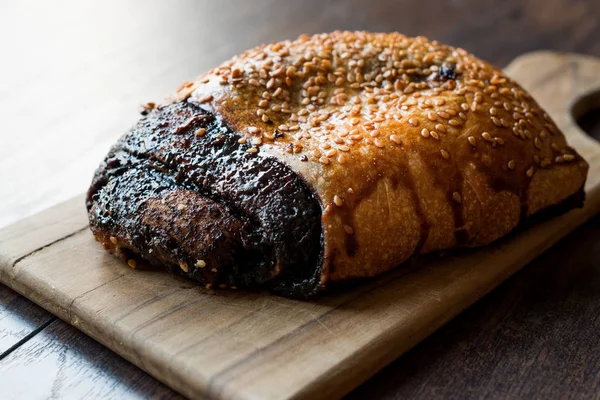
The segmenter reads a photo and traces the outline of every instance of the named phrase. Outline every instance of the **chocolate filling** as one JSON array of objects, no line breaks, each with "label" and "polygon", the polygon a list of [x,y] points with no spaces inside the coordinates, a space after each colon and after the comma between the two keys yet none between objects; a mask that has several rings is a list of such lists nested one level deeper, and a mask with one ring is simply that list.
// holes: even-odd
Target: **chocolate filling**
[{"label": "chocolate filling", "polygon": [[172,270],[204,284],[246,287],[262,284],[283,295],[310,296],[320,289],[321,248],[321,207],[313,192],[301,178],[287,166],[273,158],[248,151],[252,145],[239,143],[240,135],[231,129],[220,119],[196,105],[183,101],[154,110],[141,120],[117,142],[97,171],[88,193],[87,202],[91,229],[97,236],[110,239],[120,254],[129,257],[141,256],[153,265],[166,265]]}]

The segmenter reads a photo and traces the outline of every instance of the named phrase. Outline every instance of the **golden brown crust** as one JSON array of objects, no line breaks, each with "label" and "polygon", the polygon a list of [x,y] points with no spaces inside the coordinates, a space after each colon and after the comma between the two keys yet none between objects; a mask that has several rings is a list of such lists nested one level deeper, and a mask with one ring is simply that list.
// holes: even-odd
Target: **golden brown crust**
[{"label": "golden brown crust", "polygon": [[316,193],[322,204],[324,259],[322,281],[371,276],[394,267],[414,254],[461,246],[485,245],[509,232],[525,217],[568,198],[584,185],[588,165],[568,144],[551,119],[521,87],[496,69],[465,51],[422,38],[408,38],[397,33],[335,32],[261,46],[229,61],[181,87],[175,99],[195,102],[221,116],[259,151],[283,161],[304,178]]}]

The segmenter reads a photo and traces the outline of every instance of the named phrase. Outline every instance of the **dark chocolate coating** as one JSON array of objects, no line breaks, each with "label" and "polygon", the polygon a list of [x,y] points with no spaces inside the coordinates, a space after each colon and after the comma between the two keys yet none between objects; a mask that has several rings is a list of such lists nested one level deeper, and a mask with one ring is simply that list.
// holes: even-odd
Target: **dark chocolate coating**
[{"label": "dark chocolate coating", "polygon": [[[93,232],[109,249],[127,258],[141,257],[155,265],[164,265],[200,283],[241,287],[264,285],[283,295],[310,296],[321,288],[320,276],[322,240],[321,235],[321,207],[313,192],[300,177],[280,161],[257,153],[249,153],[250,145],[237,143],[241,137],[221,120],[193,103],[182,101],[152,111],[142,119],[116,143],[96,172],[87,197],[90,225]],[[198,128],[206,128],[205,134],[196,135]],[[119,244],[109,243],[108,237]]]}]

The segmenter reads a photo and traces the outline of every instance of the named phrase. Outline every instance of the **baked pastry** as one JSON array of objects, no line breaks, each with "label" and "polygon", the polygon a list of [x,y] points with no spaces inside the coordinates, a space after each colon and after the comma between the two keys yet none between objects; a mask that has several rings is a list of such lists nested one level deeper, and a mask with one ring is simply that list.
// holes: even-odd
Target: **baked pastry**
[{"label": "baked pastry", "polygon": [[96,173],[86,198],[91,230],[107,250],[123,257],[134,267],[139,260],[165,266],[207,286],[235,287],[263,285],[285,295],[311,296],[334,282],[377,275],[399,265],[414,255],[458,247],[486,245],[510,232],[534,214],[555,205],[581,206],[588,165],[568,144],[552,120],[521,87],[498,70],[463,50],[419,37],[412,39],[396,33],[334,32],[256,47],[181,86],[174,97],[158,107],[147,106],[146,115],[116,143]]}]

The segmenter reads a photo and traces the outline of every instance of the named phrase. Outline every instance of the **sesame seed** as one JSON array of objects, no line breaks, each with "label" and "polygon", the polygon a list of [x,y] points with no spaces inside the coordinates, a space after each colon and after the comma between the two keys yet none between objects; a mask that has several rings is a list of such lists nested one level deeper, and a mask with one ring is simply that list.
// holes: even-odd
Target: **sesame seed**
[{"label": "sesame seed", "polygon": [[201,103],[205,103],[211,101],[213,99],[213,95],[209,94],[200,98],[199,101]]},{"label": "sesame seed", "polygon": [[483,139],[489,142],[493,142],[493,138],[489,132],[483,132],[481,136],[483,137]]},{"label": "sesame seed", "polygon": [[427,118],[431,121],[437,121],[438,118],[436,114],[432,112],[428,112],[427,114]]},{"label": "sesame seed", "polygon": [[350,226],[348,225],[344,225],[344,230],[346,234],[351,235],[354,233],[354,229]]},{"label": "sesame seed", "polygon": [[477,142],[475,137],[471,136],[470,135],[467,139],[470,144],[474,147],[475,147]]},{"label": "sesame seed", "polygon": [[343,204],[343,199],[337,195],[334,195],[333,201],[336,206],[341,207]]},{"label": "sesame seed", "polygon": [[198,136],[203,136],[206,132],[206,128],[200,128],[196,130],[195,135]]},{"label": "sesame seed", "polygon": [[461,123],[461,122],[455,119],[451,119],[447,122],[451,125],[454,126],[460,125]]},{"label": "sesame seed", "polygon": [[462,197],[460,193],[458,192],[453,192],[452,197],[453,200],[458,203],[462,203]]},{"label": "sesame seed", "polygon": [[430,135],[429,131],[425,128],[423,128],[421,132],[421,136],[423,136],[425,138],[429,138],[430,136]]},{"label": "sesame seed", "polygon": [[438,133],[434,131],[430,131],[429,133],[431,137],[432,137],[436,140],[440,140],[440,137]]},{"label": "sesame seed", "polygon": [[402,142],[400,138],[397,135],[393,134],[389,137],[391,141],[399,145],[403,143]]},{"label": "sesame seed", "polygon": [[324,154],[328,157],[332,157],[336,155],[337,151],[337,150],[332,148],[332,149],[329,150]]},{"label": "sesame seed", "polygon": [[238,68],[234,68],[231,73],[231,77],[234,78],[238,78],[242,76],[242,71]]},{"label": "sesame seed", "polygon": [[243,137],[239,139],[238,138],[238,143],[241,144],[245,144],[247,140],[247,139]]},{"label": "sesame seed", "polygon": [[116,245],[118,243],[117,239],[113,236],[109,236],[111,237],[109,239],[112,244]]},{"label": "sesame seed", "polygon": [[445,133],[446,131],[446,130],[445,126],[441,124],[437,124],[435,127],[435,129],[441,133]]},{"label": "sesame seed", "polygon": [[183,262],[179,262],[179,265],[183,272],[187,273],[189,272],[189,268],[187,263],[182,261]]},{"label": "sesame seed", "polygon": [[206,263],[204,260],[198,259],[195,264],[195,267],[199,268],[203,268],[206,267],[207,264]]},{"label": "sesame seed", "polygon": [[255,147],[253,147],[245,151],[248,153],[257,153],[258,151],[259,150]]},{"label": "sesame seed", "polygon": [[531,166],[526,172],[526,176],[530,178],[533,176],[534,170],[534,166]]},{"label": "sesame seed", "polygon": [[450,157],[449,153],[444,149],[441,149],[440,152],[443,158],[445,159],[449,159]]},{"label": "sesame seed", "polygon": [[575,156],[571,154],[566,154],[562,156],[565,161],[573,161],[575,158]]},{"label": "sesame seed", "polygon": [[535,137],[534,142],[534,144],[537,149],[541,149],[542,148],[542,144],[539,138],[540,137]]},{"label": "sesame seed", "polygon": [[133,259],[129,259],[127,263],[131,268],[135,269],[137,265],[137,262]]},{"label": "sesame seed", "polygon": [[412,119],[414,118],[409,118],[408,122],[410,125],[415,127],[419,125],[418,120]]},{"label": "sesame seed", "polygon": [[274,140],[275,136],[273,132],[265,132],[267,131],[263,132],[263,137],[269,140]]},{"label": "sesame seed", "polygon": [[319,160],[320,163],[326,165],[330,163],[329,159],[328,158],[323,156],[324,157],[320,157]]},{"label": "sesame seed", "polygon": [[177,209],[178,210],[180,211],[185,209],[187,207],[183,204],[178,204]]},{"label": "sesame seed", "polygon": [[385,147],[384,143],[379,139],[377,138],[375,139],[374,140],[374,145],[379,148],[381,148]]},{"label": "sesame seed", "polygon": [[514,160],[510,160],[507,165],[510,170],[514,170],[514,169],[516,165],[515,161]]}]

